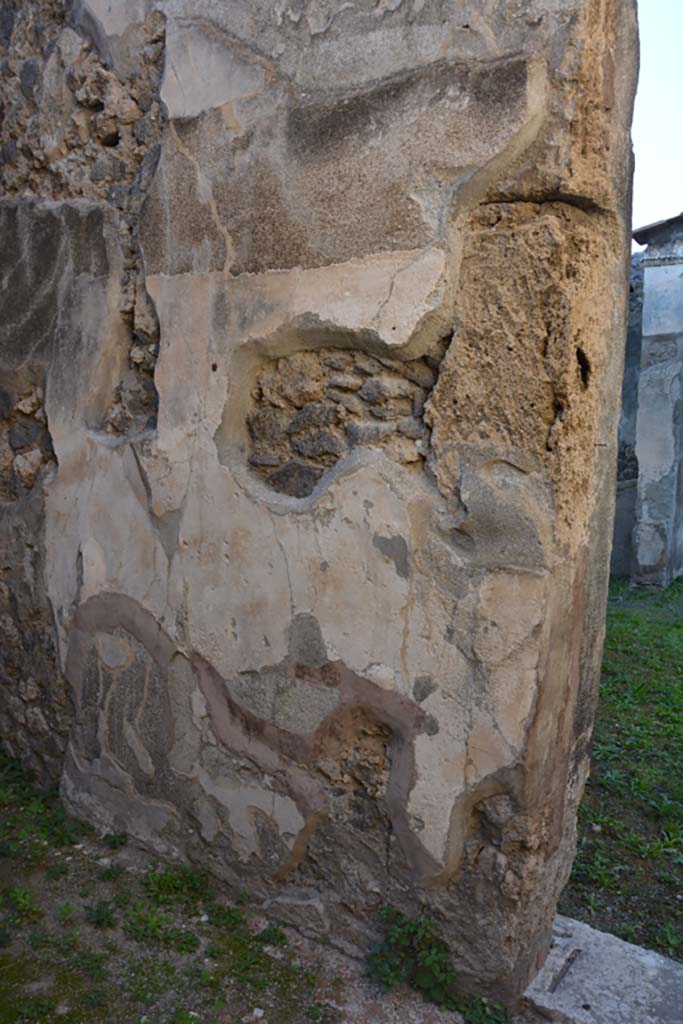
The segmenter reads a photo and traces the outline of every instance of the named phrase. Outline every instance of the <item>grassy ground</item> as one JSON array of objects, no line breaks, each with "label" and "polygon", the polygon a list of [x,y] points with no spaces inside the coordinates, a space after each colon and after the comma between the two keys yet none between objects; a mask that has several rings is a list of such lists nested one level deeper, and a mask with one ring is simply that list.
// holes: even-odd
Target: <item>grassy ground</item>
[{"label": "grassy ground", "polygon": [[573,873],[560,905],[561,912],[683,961],[683,579],[664,592],[630,590],[624,581],[615,580],[610,590],[600,703],[596,726],[591,776],[579,813],[579,845]]},{"label": "grassy ground", "polygon": [[68,818],[57,795],[39,790],[19,765],[0,750],[0,1024],[311,1024],[343,1024],[349,1020],[385,1024],[492,1024],[508,1020],[506,1012],[479,997],[461,994],[446,948],[433,933],[429,919],[390,916],[382,957],[371,958],[381,986],[358,963],[249,911],[246,892],[231,900],[210,877],[182,865],[150,865],[147,855],[122,834],[99,837],[87,826]]},{"label": "grassy ground", "polygon": [[324,997],[334,992],[335,982],[323,982],[310,966],[295,962],[283,930],[249,915],[239,901],[232,905],[219,898],[206,876],[182,867],[130,870],[123,865],[131,860],[124,834],[100,838],[66,817],[57,796],[38,791],[15,763],[0,753],[0,1024],[83,1024],[163,1024],[222,1024],[265,1019],[271,1024],[332,1023],[339,1015]]}]

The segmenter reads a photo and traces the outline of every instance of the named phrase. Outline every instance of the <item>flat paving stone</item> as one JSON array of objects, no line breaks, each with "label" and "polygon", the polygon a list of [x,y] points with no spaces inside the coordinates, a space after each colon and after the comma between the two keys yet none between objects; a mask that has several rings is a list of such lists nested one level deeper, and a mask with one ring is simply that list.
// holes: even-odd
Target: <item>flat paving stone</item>
[{"label": "flat paving stone", "polygon": [[525,994],[525,1001],[531,1014],[518,1020],[546,1020],[563,1024],[683,1024],[683,964],[624,941],[574,920],[558,916],[553,929],[553,944],[545,965]]}]

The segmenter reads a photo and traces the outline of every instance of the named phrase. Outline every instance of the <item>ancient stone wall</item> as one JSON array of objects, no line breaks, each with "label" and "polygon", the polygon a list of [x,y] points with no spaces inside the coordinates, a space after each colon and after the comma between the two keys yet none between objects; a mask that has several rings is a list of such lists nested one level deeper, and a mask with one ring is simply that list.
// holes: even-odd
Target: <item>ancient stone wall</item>
[{"label": "ancient stone wall", "polygon": [[620,425],[617,497],[611,571],[629,577],[635,585],[664,587],[683,574],[683,325],[683,290],[680,271],[683,260],[683,217],[679,215],[671,219],[636,231],[634,236],[648,247],[633,258],[630,311]]},{"label": "ancient stone wall", "polygon": [[636,437],[636,453],[638,460],[638,482],[636,520],[633,537],[633,579],[637,584],[666,586],[683,573],[683,375],[683,289],[681,285],[681,267],[683,263],[683,218],[678,217],[671,227],[651,236],[643,259],[644,285],[641,368],[638,387],[638,415]]},{"label": "ancient stone wall", "polygon": [[[11,751],[31,759],[45,782],[59,780],[71,717],[70,698],[57,658],[54,613],[46,594],[46,552],[41,540],[44,532],[44,484],[53,477],[58,465],[46,409],[55,380],[65,377],[64,405],[76,395],[75,374],[84,356],[76,341],[92,342],[74,293],[83,282],[90,312],[101,289],[94,283],[113,271],[103,253],[103,229],[115,240],[118,289],[116,334],[118,351],[98,368],[101,379],[85,413],[87,426],[119,437],[135,436],[154,426],[157,400],[152,374],[158,348],[158,321],[145,289],[137,228],[140,206],[159,153],[156,145],[165,116],[158,97],[164,54],[164,16],[151,10],[130,31],[130,53],[138,56],[115,68],[79,28],[79,10],[60,0],[29,0],[0,5],[0,132],[0,185],[3,250],[0,369],[0,613],[5,641],[0,652],[0,729]],[[90,361],[102,358],[93,348]]]},{"label": "ancient stone wall", "polygon": [[[248,3],[243,0],[82,0],[72,3],[3,4],[5,165],[3,276],[13,284],[4,297],[0,383],[8,395],[4,522],[10,531],[30,507],[33,580],[16,539],[2,562],[4,593],[44,623],[41,712],[68,741],[60,783],[71,808],[107,830],[125,830],[166,856],[188,859],[249,890],[273,913],[350,950],[365,948],[381,903],[430,909],[472,985],[510,999],[521,990],[546,955],[555,903],[572,865],[575,809],[585,780],[602,638],[626,304],[631,112],[637,61],[634,4],[627,0],[381,0]],[[2,689],[2,712],[13,728],[30,701],[20,671]],[[66,678],[73,709],[59,703]]]}]

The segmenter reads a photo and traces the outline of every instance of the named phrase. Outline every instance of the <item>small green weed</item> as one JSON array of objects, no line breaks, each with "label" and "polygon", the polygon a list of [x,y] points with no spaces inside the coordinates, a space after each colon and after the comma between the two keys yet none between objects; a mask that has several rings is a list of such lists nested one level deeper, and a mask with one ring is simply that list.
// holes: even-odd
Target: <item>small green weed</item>
[{"label": "small green weed", "polygon": [[46,1024],[54,1020],[55,1003],[54,1000],[42,997],[34,997],[26,1000],[17,1007],[16,1024],[34,1024],[34,1022],[40,1022],[40,1024]]},{"label": "small green weed", "polygon": [[179,867],[169,868],[162,871],[149,871],[140,883],[149,901],[158,906],[173,906],[180,903],[187,905],[195,904],[202,901],[209,901],[211,897],[208,878],[204,873],[196,872],[184,865]]},{"label": "small green weed", "polygon": [[657,934],[657,940],[659,945],[671,956],[681,957],[683,954],[683,924],[667,918],[661,926]]},{"label": "small green weed", "polygon": [[255,936],[255,940],[263,944],[272,945],[286,946],[288,942],[286,935],[282,928],[274,924],[266,927]]},{"label": "small green weed", "polygon": [[95,905],[86,905],[84,909],[87,922],[97,929],[101,929],[112,928],[116,926],[116,918],[114,905],[111,901],[105,900],[99,900]]},{"label": "small green weed", "polygon": [[240,910],[213,904],[208,907],[207,911],[208,923],[214,927],[219,928],[234,928],[239,927],[245,923],[245,915]]},{"label": "small green weed", "polygon": [[110,996],[106,989],[94,987],[83,994],[81,998],[84,1006],[89,1009],[101,1009],[108,1005]]},{"label": "small green weed", "polygon": [[308,1007],[306,1012],[307,1020],[315,1024],[337,1024],[341,1019],[340,1012],[330,1005],[318,1003],[313,1003]]},{"label": "small green weed", "polygon": [[117,850],[127,845],[129,836],[124,831],[119,833],[111,833],[103,835],[101,840],[104,845],[113,850]]},{"label": "small green weed", "polygon": [[631,922],[629,922],[618,927],[615,933],[620,938],[631,943],[638,944],[639,940],[639,929],[637,925]]},{"label": "small green weed", "polygon": [[141,902],[136,902],[127,912],[127,919],[123,929],[127,936],[138,942],[156,946],[165,949],[173,949],[181,953],[194,952],[200,945],[199,939],[193,931],[175,926],[171,916],[161,912],[155,907],[151,907]]},{"label": "small green weed", "polygon": [[98,873],[98,879],[104,881],[114,881],[120,878],[125,873],[125,869],[122,865],[114,864],[105,868]]},{"label": "small green weed", "polygon": [[13,917],[18,921],[25,922],[38,920],[43,916],[43,912],[37,902],[35,895],[31,891],[19,886],[6,890],[5,895],[5,902],[11,909]]},{"label": "small green weed", "polygon": [[22,768],[18,761],[0,749],[0,807],[2,811],[2,821],[0,825],[0,855],[11,858],[20,858],[24,863],[35,864],[44,859],[48,847],[62,848],[74,844],[91,831],[90,827],[68,817],[56,791],[36,787],[33,775]]},{"label": "small green weed", "polygon": [[87,949],[82,949],[75,953],[70,962],[73,968],[95,982],[104,980],[108,975],[108,969],[106,965],[107,959],[106,954],[97,952]]},{"label": "small green weed", "polygon": [[199,947],[200,941],[195,933],[188,929],[174,928],[165,934],[165,945],[175,950],[180,953],[192,953]]},{"label": "small green weed", "polygon": [[46,878],[51,881],[56,881],[65,877],[68,873],[68,865],[61,863],[55,863],[47,866],[46,871]]},{"label": "small green weed", "polygon": [[465,995],[460,989],[457,975],[451,963],[448,948],[435,934],[433,922],[424,915],[409,919],[393,907],[384,907],[380,913],[380,919],[385,929],[385,941],[373,949],[368,960],[369,974],[377,979],[385,992],[406,985],[421,993],[424,999],[435,1004],[439,1009],[460,1012],[468,1024],[502,1024],[508,1020],[507,1012],[482,998]]},{"label": "small green weed", "polygon": [[173,1024],[197,1024],[197,1015],[183,1009],[179,1009],[174,1015],[173,1020]]},{"label": "small green weed", "polygon": [[51,947],[54,943],[54,938],[46,929],[32,929],[27,936],[27,942],[32,951],[36,952]]},{"label": "small green weed", "polygon": [[70,927],[75,921],[77,913],[76,909],[69,900],[65,902],[57,908],[57,916],[60,923],[63,927]]},{"label": "small green weed", "polygon": [[125,982],[126,991],[134,1001],[146,1005],[151,1005],[161,996],[172,987],[176,979],[176,970],[172,963],[166,960],[153,957],[145,957],[131,962],[127,978]]},{"label": "small green weed", "polygon": [[127,936],[140,943],[150,943],[161,946],[164,933],[172,924],[172,918],[165,914],[161,913],[155,908],[151,908],[142,902],[137,902],[127,910],[124,932]]}]

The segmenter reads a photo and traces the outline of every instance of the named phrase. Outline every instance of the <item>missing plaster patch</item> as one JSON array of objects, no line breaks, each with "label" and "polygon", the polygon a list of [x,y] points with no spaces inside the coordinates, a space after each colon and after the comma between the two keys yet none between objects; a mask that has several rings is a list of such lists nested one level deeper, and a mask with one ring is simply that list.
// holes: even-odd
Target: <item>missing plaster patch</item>
[{"label": "missing plaster patch", "polygon": [[339,828],[360,830],[367,838],[374,829],[387,827],[383,802],[389,783],[391,764],[390,752],[394,739],[391,729],[384,724],[377,722],[362,709],[354,708],[343,723],[339,722],[336,728],[327,738],[325,747],[315,770],[333,790],[334,797],[330,801],[328,816]]},{"label": "missing plaster patch", "polygon": [[439,366],[446,347],[444,341],[436,354],[409,361],[370,355],[366,352],[329,348],[301,352],[268,361],[258,370],[247,420],[249,439],[249,466],[274,490],[295,497],[304,497],[311,494],[321,477],[352,449],[365,446],[379,447],[391,458],[403,464],[419,464],[424,458],[429,444],[429,432],[423,418],[425,403],[436,381]]},{"label": "missing plaster patch", "polygon": [[17,501],[29,493],[56,463],[56,459],[46,417],[43,390],[40,386],[33,386],[16,396],[9,387],[0,387],[0,501],[8,502]]}]

